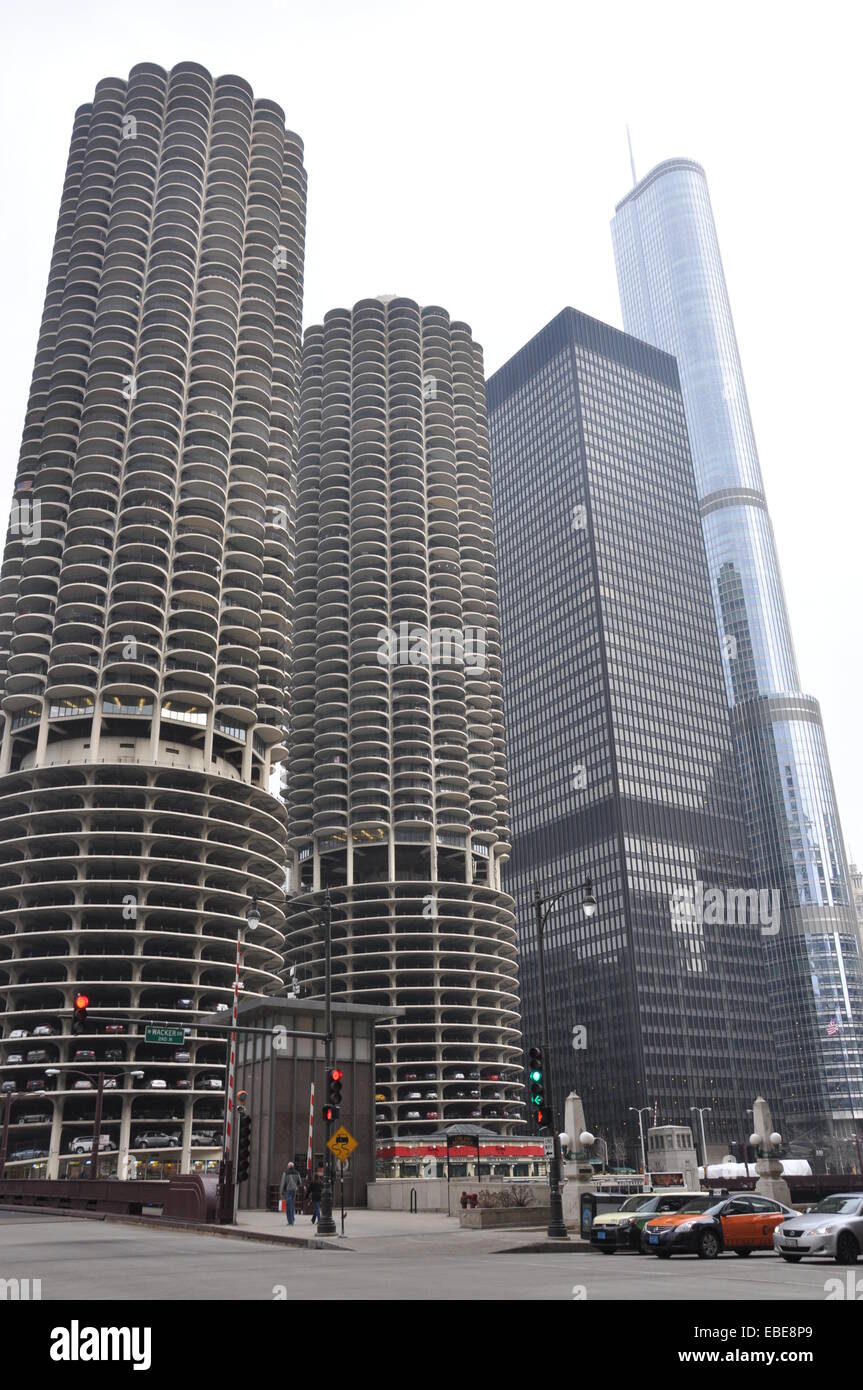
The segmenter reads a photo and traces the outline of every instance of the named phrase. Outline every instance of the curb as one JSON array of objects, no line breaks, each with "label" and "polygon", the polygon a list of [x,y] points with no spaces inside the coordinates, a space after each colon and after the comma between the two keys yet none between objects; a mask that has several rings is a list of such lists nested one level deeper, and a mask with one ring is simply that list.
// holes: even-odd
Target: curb
[{"label": "curb", "polygon": [[565,1240],[547,1240],[528,1243],[512,1247],[502,1248],[493,1252],[497,1254],[542,1253],[564,1255],[576,1253],[582,1253],[591,1249],[590,1242],[576,1237]]},{"label": "curb", "polygon": [[334,1249],[352,1251],[356,1248],[342,1243],[333,1244],[337,1237],[327,1238],[281,1235],[274,1233],[248,1231],[236,1227],[215,1225],[154,1217],[135,1216],[123,1214],[41,1206],[9,1205],[0,1204],[0,1214],[6,1211],[20,1211],[26,1213],[127,1225],[154,1230],[163,1230],[230,1239],[319,1250]]}]

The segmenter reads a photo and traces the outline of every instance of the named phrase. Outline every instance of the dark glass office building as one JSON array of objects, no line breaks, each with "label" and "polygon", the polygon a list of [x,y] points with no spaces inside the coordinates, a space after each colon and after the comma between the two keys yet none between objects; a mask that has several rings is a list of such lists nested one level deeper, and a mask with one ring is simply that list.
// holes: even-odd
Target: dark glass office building
[{"label": "dark glass office building", "polygon": [[[691,1122],[691,1106],[711,1107],[704,1119],[708,1146],[726,1148],[752,1128],[746,1110],[760,1093],[779,1109],[768,1028],[762,933],[756,914],[733,911],[751,876],[679,378],[673,356],[567,308],[489,380],[488,395],[514,843],[505,881],[516,900],[522,963],[525,1043],[539,1041],[540,1028],[531,886],[535,877],[547,891],[580,885],[590,872],[600,910],[586,921],[577,890],[562,901],[548,921],[546,955],[556,1102],[575,1088],[583,1098],[588,1126],[607,1140],[612,1160],[637,1157],[637,1118],[629,1108],[650,1107],[644,1122]],[[723,911],[704,912],[701,905],[709,890],[720,890]],[[687,892],[690,911],[674,909]]]}]

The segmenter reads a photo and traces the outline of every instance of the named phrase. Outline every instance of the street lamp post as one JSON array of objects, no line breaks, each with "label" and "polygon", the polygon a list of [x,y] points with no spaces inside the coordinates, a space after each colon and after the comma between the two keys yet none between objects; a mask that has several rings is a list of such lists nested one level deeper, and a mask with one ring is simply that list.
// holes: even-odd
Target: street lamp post
[{"label": "street lamp post", "polygon": [[[332,1023],[332,899],[329,887],[323,891],[323,901],[321,905],[317,904],[298,906],[297,911],[307,912],[320,911],[324,943],[325,967],[324,996],[324,1023],[325,1071],[328,1076],[333,1066],[334,1041]],[[317,1235],[337,1235],[333,1214],[333,1157],[328,1146],[332,1121],[326,1119],[326,1105],[324,1109],[325,1119],[324,1174],[321,1192],[320,1215],[317,1225]],[[310,896],[315,896],[322,890],[310,890]],[[294,980],[299,991],[298,976],[293,976]]]},{"label": "street lamp post", "polygon": [[[325,961],[325,1070],[328,1077],[333,1064],[332,999],[332,902],[329,888],[324,893],[322,923],[324,935]],[[317,1225],[317,1234],[322,1235],[337,1235],[333,1213],[333,1156],[328,1146],[332,1124],[325,1107],[325,1134],[324,1177],[321,1195],[320,1216]]]},{"label": "street lamp post", "polygon": [[597,909],[589,874],[580,889],[570,888],[561,890],[548,899],[544,899],[538,883],[534,883],[534,900],[540,1000],[543,1056],[546,1070],[550,1108],[549,1121],[552,1133],[552,1159],[549,1169],[549,1186],[550,1194],[547,1236],[551,1239],[569,1239],[563,1215],[561,1174],[562,1160],[559,1128],[556,1116],[554,1081],[549,1035],[547,999],[544,958],[544,928],[550,914],[561,898],[574,891],[585,891],[583,909],[586,917],[592,918]]},{"label": "street lamp post", "polygon": [[651,1112],[651,1106],[645,1106],[640,1108],[629,1106],[628,1110],[638,1115],[639,1134],[642,1159],[642,1171],[646,1175],[648,1171],[645,1142],[642,1120],[642,1114],[646,1111],[649,1115]]},{"label": "street lamp post", "polygon": [[704,1172],[704,1179],[706,1184],[708,1175],[708,1165],[704,1121],[703,1117],[705,1113],[712,1113],[711,1107],[704,1107],[690,1106],[690,1112],[699,1114]]},{"label": "street lamp post", "polygon": [[95,1179],[98,1175],[98,1164],[102,1119],[104,1082],[104,1072],[100,1070],[97,1077],[97,1091],[94,1122],[93,1140],[91,1151],[91,1179]]}]

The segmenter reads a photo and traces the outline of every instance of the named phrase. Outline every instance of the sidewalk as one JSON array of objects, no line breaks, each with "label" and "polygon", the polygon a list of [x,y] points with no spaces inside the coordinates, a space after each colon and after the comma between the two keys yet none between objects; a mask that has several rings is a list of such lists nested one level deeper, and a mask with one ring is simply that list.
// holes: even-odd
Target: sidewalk
[{"label": "sidewalk", "polygon": [[[547,1241],[543,1227],[485,1230],[461,1228],[458,1218],[435,1212],[408,1213],[352,1208],[346,1212],[344,1240],[341,1236],[340,1210],[334,1212],[337,1236],[316,1238],[317,1247],[337,1248],[369,1253],[383,1251],[408,1253],[412,1246],[443,1253],[502,1253],[525,1250],[534,1253],[550,1251],[562,1253],[589,1248],[576,1231],[571,1231],[569,1242]],[[298,1216],[293,1227],[288,1226],[284,1214],[256,1210],[240,1212],[237,1226],[222,1229],[244,1234],[245,1238],[292,1239],[293,1243],[316,1236],[316,1230],[308,1216]]]},{"label": "sidewalk", "polygon": [[[405,1212],[372,1211],[364,1208],[351,1208],[346,1211],[345,1226],[345,1244],[358,1247],[372,1241],[384,1239],[388,1241],[403,1237],[470,1236],[478,1233],[461,1231],[457,1217],[451,1217],[443,1213],[425,1212],[411,1215]],[[294,1227],[289,1226],[284,1214],[255,1210],[241,1210],[235,1227],[229,1228],[239,1230],[246,1234],[260,1234],[311,1238],[316,1236],[316,1229],[309,1216],[297,1215]],[[341,1231],[340,1209],[336,1208],[333,1213],[338,1236],[326,1238],[328,1242],[339,1238]]]}]

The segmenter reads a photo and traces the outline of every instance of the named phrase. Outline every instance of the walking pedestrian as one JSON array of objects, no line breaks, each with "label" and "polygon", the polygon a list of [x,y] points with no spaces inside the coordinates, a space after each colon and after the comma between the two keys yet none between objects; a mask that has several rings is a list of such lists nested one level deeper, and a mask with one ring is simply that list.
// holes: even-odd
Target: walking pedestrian
[{"label": "walking pedestrian", "polygon": [[320,1219],[321,1213],[321,1209],[320,1205],[321,1201],[323,1184],[323,1168],[318,1168],[313,1178],[309,1183],[307,1195],[312,1201],[313,1205],[313,1213],[311,1218],[312,1224],[316,1224]]},{"label": "walking pedestrian", "polygon": [[289,1161],[281,1176],[279,1194],[285,1201],[287,1221],[289,1226],[293,1226],[295,1222],[295,1199],[300,1186],[300,1179],[293,1163]]}]

